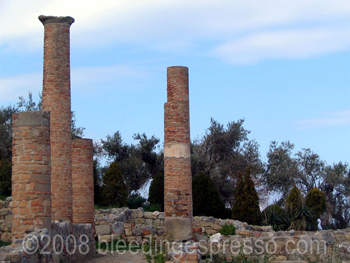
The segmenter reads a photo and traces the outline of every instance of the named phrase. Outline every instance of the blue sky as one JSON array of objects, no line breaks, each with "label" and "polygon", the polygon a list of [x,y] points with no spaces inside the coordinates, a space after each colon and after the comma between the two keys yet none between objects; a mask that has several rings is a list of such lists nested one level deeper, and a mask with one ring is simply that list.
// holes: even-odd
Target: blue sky
[{"label": "blue sky", "polygon": [[71,29],[71,70],[72,110],[76,112],[78,126],[86,127],[85,137],[97,140],[119,130],[126,142],[133,143],[132,134],[139,132],[157,136],[163,141],[163,127],[164,105],[166,101],[166,67],[171,66],[189,66],[191,139],[201,136],[209,125],[211,116],[223,124],[245,118],[244,127],[252,132],[248,137],[260,143],[260,153],[264,159],[271,140],[281,141],[289,140],[295,144],[295,149],[310,148],[329,164],[340,161],[349,162],[350,150],[348,142],[350,127],[350,5],[349,0],[321,1],[317,0],[271,0],[231,1],[125,0],[78,1],[74,0],[0,0],[0,105],[5,106],[18,102],[18,97],[32,91],[36,97],[42,86],[43,42],[43,27],[37,17],[42,15],[72,16],[76,20]]}]

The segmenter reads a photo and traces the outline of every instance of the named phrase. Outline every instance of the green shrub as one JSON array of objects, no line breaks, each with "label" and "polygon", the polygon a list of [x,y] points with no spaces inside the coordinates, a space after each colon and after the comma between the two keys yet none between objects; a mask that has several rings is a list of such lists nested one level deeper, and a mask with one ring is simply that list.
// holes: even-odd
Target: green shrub
[{"label": "green shrub", "polygon": [[113,162],[105,174],[103,178],[103,184],[101,188],[101,204],[105,206],[113,206],[117,205],[120,207],[127,206],[127,197],[128,195],[126,186],[122,175],[116,163],[117,162]]},{"label": "green shrub", "polygon": [[5,242],[0,240],[0,247],[7,246],[11,245],[11,242]]},{"label": "green shrub", "polygon": [[9,196],[11,196],[11,180],[12,168],[12,164],[9,160],[1,158],[1,152],[0,154],[0,195]]},{"label": "green shrub", "polygon": [[217,218],[221,218],[225,212],[225,205],[223,201],[222,201],[216,188],[210,177],[204,174],[205,173],[201,173],[193,177],[192,187],[193,191],[193,216],[212,216]]},{"label": "green shrub", "polygon": [[248,167],[243,177],[241,173],[239,173],[239,178],[234,194],[234,199],[235,201],[233,205],[232,214],[233,219],[245,222],[249,224],[256,225],[261,225],[261,214],[259,206],[259,198],[257,193],[255,189],[254,183],[250,175],[250,168]]},{"label": "green shrub", "polygon": [[154,177],[151,183],[149,190],[149,196],[148,201],[149,201],[151,205],[160,205],[160,209],[157,211],[164,211],[164,174],[160,172],[158,172]]},{"label": "green shrub", "polygon": [[144,211],[151,212],[157,211],[161,211],[162,207],[161,208],[161,204],[153,204],[147,203],[143,206],[144,210]]},{"label": "green shrub", "polygon": [[326,198],[325,194],[316,187],[314,187],[308,192],[306,197],[305,200],[305,206],[309,208],[313,213],[314,218],[313,219],[311,224],[311,228],[308,230],[317,230],[318,228],[317,220],[321,215],[323,213],[326,211]]},{"label": "green shrub", "polygon": [[286,208],[286,213],[289,215],[294,215],[296,211],[303,203],[304,202],[303,197],[300,191],[297,187],[298,186],[294,185],[287,198],[285,206]]},{"label": "green shrub", "polygon": [[272,226],[273,230],[276,231],[280,231],[287,230],[290,225],[290,222],[287,217],[284,210],[279,206],[275,204],[274,204],[267,207],[266,207],[262,213],[262,224],[268,226],[268,225]]},{"label": "green shrub", "polygon": [[231,235],[235,235],[235,230],[236,230],[235,226],[231,224],[232,225],[228,225],[227,224],[223,225],[221,230],[217,231],[221,234],[226,236]]},{"label": "green shrub", "polygon": [[290,216],[291,223],[289,229],[293,229],[299,231],[312,230],[314,226],[313,224],[314,216],[312,210],[305,206],[305,205],[304,201],[300,206],[295,209],[292,214],[288,215]]},{"label": "green shrub", "polygon": [[129,197],[128,200],[127,204],[129,209],[136,209],[143,206],[143,205],[146,200],[146,199],[138,195],[133,195]]}]

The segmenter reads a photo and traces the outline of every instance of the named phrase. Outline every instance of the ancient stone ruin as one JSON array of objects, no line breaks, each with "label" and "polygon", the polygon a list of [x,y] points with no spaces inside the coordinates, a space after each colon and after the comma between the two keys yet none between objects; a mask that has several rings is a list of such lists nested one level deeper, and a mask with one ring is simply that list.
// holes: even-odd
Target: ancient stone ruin
[{"label": "ancient stone ruin", "polygon": [[77,139],[72,142],[71,127],[70,59],[69,29],[74,19],[69,17],[38,16],[44,27],[44,58],[42,111],[22,112],[13,115],[13,167],[12,186],[13,190],[12,203],[13,208],[12,227],[12,245],[4,250],[0,251],[0,260],[11,262],[81,262],[83,257],[87,257],[95,252],[94,229],[93,154],[92,139]]},{"label": "ancient stone ruin", "polygon": [[175,240],[187,240],[192,239],[192,182],[191,169],[190,146],[189,100],[188,75],[188,68],[184,67],[169,67],[167,70],[167,102],[164,107],[164,199],[165,221],[165,230],[172,234]]},{"label": "ancient stone ruin", "polygon": [[[167,68],[167,101],[164,106],[164,212],[144,212],[142,208],[132,210],[127,208],[94,210],[93,156],[93,144],[91,139],[72,139],[71,130],[70,54],[69,39],[69,29],[75,19],[67,17],[39,16],[40,20],[44,26],[44,58],[42,111],[22,112],[13,115],[13,144],[12,197],[5,202],[0,201],[0,236],[12,241],[12,245],[0,248],[0,263],[17,262],[82,262],[96,252],[95,237],[101,242],[109,242],[115,239],[131,242],[136,241],[141,243],[155,235],[162,240],[175,241],[177,249],[168,251],[173,258],[171,262],[185,262],[194,263],[207,256],[210,249],[223,249],[222,256],[229,260],[235,254],[228,248],[231,243],[245,245],[246,239],[264,248],[272,261],[301,260],[305,253],[308,259],[316,260],[312,252],[322,243],[321,251],[323,256],[327,250],[332,255],[340,254],[343,259],[350,260],[350,229],[311,232],[294,230],[274,232],[271,227],[252,226],[230,219],[217,219],[210,217],[193,217],[190,139],[188,68],[177,66]],[[209,235],[217,234],[225,225],[234,225],[237,231],[236,235],[221,237],[212,240]],[[298,249],[299,244],[306,252],[297,257],[288,251]],[[261,255],[259,250],[250,255],[257,257]],[[306,251],[304,247],[311,248],[311,252]],[[236,246],[238,253],[241,246]]]}]

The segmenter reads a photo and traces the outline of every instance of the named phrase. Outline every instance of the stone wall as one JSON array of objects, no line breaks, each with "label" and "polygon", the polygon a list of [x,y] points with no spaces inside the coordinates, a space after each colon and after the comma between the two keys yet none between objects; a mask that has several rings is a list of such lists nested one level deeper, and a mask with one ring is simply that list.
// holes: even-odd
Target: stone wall
[{"label": "stone wall", "polygon": [[[242,255],[262,258],[267,257],[269,261],[277,261],[313,260],[322,259],[325,261],[336,258],[346,260],[350,260],[350,228],[342,230],[302,231],[293,231],[295,230],[277,232],[273,231],[271,226],[252,226],[240,221],[229,219],[218,219],[211,217],[193,217],[193,231],[195,242],[183,243],[174,243],[184,251],[179,252],[179,248],[175,248],[176,252],[169,252],[173,257],[174,262],[190,261],[195,262],[201,258],[213,257],[218,252],[218,257],[225,257],[227,261],[231,261],[232,257],[236,257]],[[103,242],[108,242],[121,239],[127,242],[136,241],[140,243],[148,239],[153,235],[157,242],[161,242],[165,240],[173,241],[173,237],[164,230],[164,213],[160,212],[144,212],[142,208],[136,209],[114,209],[96,210],[95,217],[96,230],[97,238]],[[216,233],[225,225],[234,225],[236,229],[236,234],[229,236],[221,236]],[[216,239],[211,239],[215,234],[220,237]],[[200,255],[196,256],[197,250]]]},{"label": "stone wall", "polygon": [[61,263],[66,262],[75,263],[79,263],[83,262],[92,255],[96,253],[95,244],[93,236],[92,224],[77,224],[73,225],[68,221],[56,221],[52,223],[51,229],[52,233],[50,234],[48,229],[35,229],[31,232],[27,232],[25,239],[18,240],[10,246],[0,248],[0,263],[21,263],[25,262],[46,263]]},{"label": "stone wall", "polygon": [[[225,257],[229,260],[241,253],[253,256],[268,257],[269,261],[280,261],[307,260],[328,259],[332,257],[338,257],[344,260],[350,260],[350,228],[341,230],[303,231],[284,231],[276,232],[269,226],[252,226],[245,223],[230,219],[218,219],[211,217],[193,217],[193,230],[195,241],[188,244],[191,249],[199,251],[200,257],[204,258],[212,256],[209,251],[220,251],[220,256]],[[166,240],[172,241],[173,237],[164,230],[164,222],[165,218],[163,212],[144,212],[142,208],[134,209],[122,208],[118,209],[101,209],[95,211],[95,222],[96,232],[95,237],[102,242],[110,242],[114,240],[121,240],[137,242],[141,243],[152,236],[159,242]],[[82,233],[88,233],[89,239],[89,246],[93,251],[92,233],[88,225],[83,224],[70,226],[70,223],[56,221],[53,227],[53,234],[59,234],[65,238],[71,233],[79,239]],[[10,197],[6,202],[0,202],[0,214],[7,214],[0,217],[0,232],[10,234],[9,228],[4,231],[11,223]],[[236,226],[236,235],[228,236],[222,236],[214,242],[209,239],[226,224]],[[185,255],[172,253],[181,259],[188,260],[192,256]],[[77,242],[77,246],[82,244]]]},{"label": "stone wall", "polygon": [[8,197],[5,202],[0,200],[0,240],[4,242],[11,242],[12,238],[12,232],[11,234],[12,224],[12,205],[11,200],[12,202],[12,197]]}]

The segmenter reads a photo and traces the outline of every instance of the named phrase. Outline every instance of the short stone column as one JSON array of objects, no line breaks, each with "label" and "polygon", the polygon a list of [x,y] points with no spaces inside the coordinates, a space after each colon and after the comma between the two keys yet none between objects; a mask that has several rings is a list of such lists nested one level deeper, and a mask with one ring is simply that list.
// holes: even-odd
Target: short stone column
[{"label": "short stone column", "polygon": [[164,131],[165,135],[164,142],[164,198],[165,220],[165,230],[172,235],[174,239],[182,241],[191,239],[193,237],[192,228],[192,182],[191,169],[190,146],[189,100],[188,77],[188,67],[169,67],[167,70],[167,103],[165,103],[164,124]]},{"label": "short stone column", "polygon": [[93,143],[91,139],[76,139],[72,141],[72,170],[73,192],[73,223],[76,224],[82,223],[85,224],[89,223],[92,224],[94,223],[94,191],[93,168]]},{"label": "short stone column", "polygon": [[50,116],[48,112],[44,111],[33,111],[31,112],[22,112],[13,114],[13,146],[12,161],[13,165],[12,172],[12,199],[13,207],[12,230],[12,241],[25,237],[25,231],[31,232],[35,227],[42,228],[47,228],[49,232],[51,228],[51,185],[50,146]]},{"label": "short stone column", "polygon": [[39,16],[39,20],[44,24],[44,60],[43,81],[42,106],[43,110],[50,112],[51,124],[50,128],[52,177],[52,219],[56,220],[60,219],[72,221],[72,182],[71,145],[71,103],[70,80],[70,46],[69,31],[74,19],[70,17]]}]

